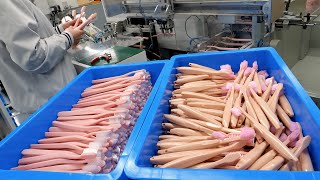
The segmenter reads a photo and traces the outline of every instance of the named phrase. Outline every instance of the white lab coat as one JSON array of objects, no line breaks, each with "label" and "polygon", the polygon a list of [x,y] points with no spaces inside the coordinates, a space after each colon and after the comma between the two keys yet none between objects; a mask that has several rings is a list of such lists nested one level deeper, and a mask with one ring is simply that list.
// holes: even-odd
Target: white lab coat
[{"label": "white lab coat", "polygon": [[73,42],[72,35],[66,31],[59,34],[63,29],[61,25],[59,29],[53,28],[49,21],[41,11],[28,0],[0,0],[0,78],[7,92],[13,108],[18,111],[24,113],[31,113],[35,111],[76,76],[76,71],[67,52]]}]

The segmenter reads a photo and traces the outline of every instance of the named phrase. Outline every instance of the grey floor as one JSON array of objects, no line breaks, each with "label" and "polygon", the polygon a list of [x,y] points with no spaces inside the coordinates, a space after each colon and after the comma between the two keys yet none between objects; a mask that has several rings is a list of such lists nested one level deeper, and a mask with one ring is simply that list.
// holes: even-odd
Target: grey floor
[{"label": "grey floor", "polygon": [[318,48],[310,48],[308,53],[306,57],[302,60],[300,60],[297,64],[296,63],[292,69],[292,71],[302,85],[309,94],[314,100],[317,104],[319,108],[320,106],[320,47]]}]

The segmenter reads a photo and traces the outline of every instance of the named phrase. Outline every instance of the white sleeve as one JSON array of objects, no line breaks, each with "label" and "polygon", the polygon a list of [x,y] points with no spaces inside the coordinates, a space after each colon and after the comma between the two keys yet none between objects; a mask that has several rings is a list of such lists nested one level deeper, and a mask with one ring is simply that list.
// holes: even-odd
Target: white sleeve
[{"label": "white sleeve", "polygon": [[54,26],[54,30],[55,30],[57,34],[62,34],[64,30],[63,25],[61,24],[59,25],[55,27]]},{"label": "white sleeve", "polygon": [[34,16],[31,9],[27,6],[23,0],[12,0],[8,1],[0,1],[0,22],[3,26],[0,29],[0,39],[5,43],[6,47],[10,54],[12,60],[24,70],[35,73],[45,73],[49,71],[62,60],[63,60],[67,50],[73,43],[73,39],[71,34],[67,32],[62,32],[62,34],[55,34],[50,37],[45,38],[41,38],[37,32],[41,30],[38,26],[37,20]]}]

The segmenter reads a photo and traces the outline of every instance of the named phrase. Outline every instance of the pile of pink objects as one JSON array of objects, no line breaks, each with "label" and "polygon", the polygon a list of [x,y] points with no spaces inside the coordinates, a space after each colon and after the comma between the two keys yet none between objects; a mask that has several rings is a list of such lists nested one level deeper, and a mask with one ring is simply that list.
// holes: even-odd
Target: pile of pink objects
[{"label": "pile of pink objects", "polygon": [[233,71],[230,65],[222,65],[219,70],[193,63],[189,63],[189,67],[178,67],[177,79],[174,83],[175,89],[170,100],[171,113],[163,115],[168,122],[162,123],[164,134],[159,136],[158,149],[158,154],[150,158],[151,163],[160,168],[180,168],[213,169],[254,170],[312,171],[314,170],[309,153],[307,148],[311,141],[311,137],[303,135],[300,123],[292,121],[294,112],[284,92],[284,85],[276,81],[274,77],[270,77],[266,71],[259,71],[257,61],[250,68],[247,61],[243,61],[237,73]]},{"label": "pile of pink objects", "polygon": [[52,126],[45,134],[45,138],[39,140],[37,144],[31,144],[31,147],[22,151],[23,156],[19,161],[18,166],[11,169],[20,170],[30,170],[81,173],[110,173],[116,166],[119,158],[125,147],[126,143],[152,88],[151,78],[149,73],[145,69],[134,71],[120,76],[105,78],[92,81],[93,85],[89,87],[81,94],[82,98],[73,107],[70,111],[59,112],[56,120],[52,122]]}]

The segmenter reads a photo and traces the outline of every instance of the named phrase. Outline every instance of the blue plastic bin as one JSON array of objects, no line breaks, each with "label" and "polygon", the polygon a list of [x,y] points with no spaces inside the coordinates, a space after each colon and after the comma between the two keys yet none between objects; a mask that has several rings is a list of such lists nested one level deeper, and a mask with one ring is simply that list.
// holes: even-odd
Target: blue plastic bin
[{"label": "blue plastic bin", "polygon": [[218,179],[216,180],[231,179],[243,180],[252,179],[320,179],[319,172],[289,172],[267,171],[231,170],[213,170],[178,169],[170,168],[162,169],[153,167],[149,160],[153,156],[157,154],[157,147],[158,137],[162,132],[161,122],[167,121],[162,116],[170,112],[168,100],[171,98],[171,93],[173,89],[173,83],[176,79],[175,75],[177,72],[176,67],[183,66],[188,66],[188,63],[196,63],[218,69],[220,65],[229,64],[232,66],[234,72],[238,72],[240,63],[244,60],[248,60],[251,66],[254,60],[258,61],[259,69],[267,70],[270,75],[275,77],[278,82],[284,83],[285,92],[295,112],[294,120],[301,123],[305,135],[309,135],[313,138],[309,149],[313,162],[315,170],[320,170],[320,153],[318,153],[320,138],[320,113],[318,109],[275,50],[271,48],[262,48],[258,49],[254,49],[238,51],[197,54],[176,56],[172,58],[172,67],[164,78],[161,86],[166,86],[166,89],[159,89],[158,94],[153,104],[145,122],[127,162],[125,169],[126,175],[132,179]]},{"label": "blue plastic bin", "polygon": [[[149,110],[160,86],[163,74],[168,61],[156,61],[158,62],[140,63],[121,65],[114,65],[90,68],[85,70],[76,78],[52,98],[19,127],[0,142],[0,180],[13,179],[50,179],[50,178],[58,180],[67,179],[117,179],[125,179],[127,178],[124,173],[124,166],[130,153],[144,121]],[[26,171],[14,171],[9,169],[18,165],[18,161],[21,157],[21,151],[30,147],[30,144],[37,143],[38,140],[44,138],[44,134],[51,127],[52,121],[56,119],[58,112],[63,111],[70,110],[73,104],[76,104],[80,96],[84,89],[90,86],[93,79],[96,79],[121,75],[138,69],[146,69],[151,75],[153,88],[147,101],[127,142],[126,146],[115,169],[110,174],[99,174],[95,175],[89,174],[61,173],[46,172]]]}]

